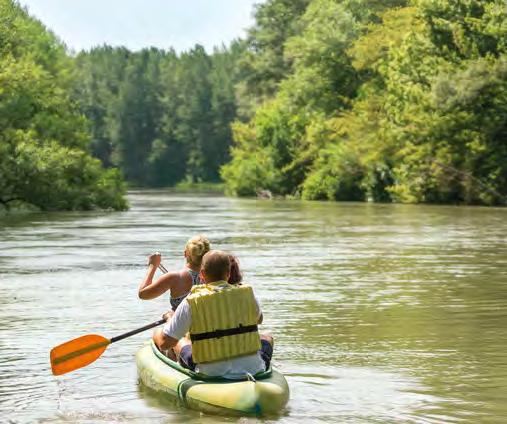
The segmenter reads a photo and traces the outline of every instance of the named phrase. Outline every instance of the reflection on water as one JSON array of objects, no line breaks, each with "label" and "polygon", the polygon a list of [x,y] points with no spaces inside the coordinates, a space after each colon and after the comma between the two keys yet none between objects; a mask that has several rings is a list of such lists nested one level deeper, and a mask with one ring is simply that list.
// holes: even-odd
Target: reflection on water
[{"label": "reflection on water", "polygon": [[48,352],[55,345],[82,334],[95,333],[110,337],[156,320],[169,306],[167,298],[144,302],[137,299],[137,284],[144,274],[147,253],[162,250],[167,268],[179,266],[184,240],[196,233],[206,233],[216,246],[236,252],[260,299],[265,313],[264,329],[276,334],[275,362],[286,375],[291,388],[291,402],[281,416],[266,421],[289,422],[502,422],[507,415],[507,332],[507,209],[241,200],[210,196],[184,196],[152,191],[131,193],[132,211],[116,213],[88,212],[20,215],[0,218],[0,417],[16,422],[154,422],[256,422],[255,418],[205,416],[147,391],[137,381],[134,354],[148,333],[124,340],[110,347],[95,364],[56,379],[50,374]]},{"label": "reflection on water", "polygon": [[380,422],[393,421],[406,421],[410,419],[414,410],[422,407],[426,404],[435,404],[441,400],[437,397],[421,393],[422,386],[416,381],[400,373],[383,371],[372,367],[342,366],[319,366],[292,364],[285,374],[291,379],[293,391],[292,404],[303,404],[307,407],[293,411],[291,417],[306,422],[311,421],[316,414],[321,419],[330,421],[352,419],[356,421],[374,419]]}]

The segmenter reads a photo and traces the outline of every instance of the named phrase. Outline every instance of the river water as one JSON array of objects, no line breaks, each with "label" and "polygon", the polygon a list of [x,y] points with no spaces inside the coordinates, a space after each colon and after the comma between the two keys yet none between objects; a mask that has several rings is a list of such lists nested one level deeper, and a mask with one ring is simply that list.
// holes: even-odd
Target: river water
[{"label": "river water", "polygon": [[83,212],[18,215],[0,218],[0,422],[79,423],[126,422],[130,423],[213,422],[254,422],[258,419],[202,415],[155,395],[138,383],[134,355],[150,332],[131,337],[109,347],[99,360],[82,369],[57,378],[51,375],[48,356],[51,347],[89,332],[111,337],[156,320],[170,306],[167,297],[146,302],[137,299],[137,286],[144,275],[147,253],[160,250],[167,269],[181,266],[184,241],[194,234],[205,233],[217,248],[231,250],[239,256],[247,280],[253,285],[265,311],[263,329],[276,335],[274,362],[286,376],[292,392],[287,409],[268,422],[342,422],[375,423],[506,422],[507,414],[507,210],[491,208],[245,200],[206,195],[186,195],[157,191],[130,192],[130,212]]}]

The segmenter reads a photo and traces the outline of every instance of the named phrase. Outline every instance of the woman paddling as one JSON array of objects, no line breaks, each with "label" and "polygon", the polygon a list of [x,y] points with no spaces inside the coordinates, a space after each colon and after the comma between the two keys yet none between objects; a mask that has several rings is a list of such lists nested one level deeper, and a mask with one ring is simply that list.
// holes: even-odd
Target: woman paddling
[{"label": "woman paddling", "polygon": [[156,253],[149,256],[149,267],[146,275],[139,287],[138,295],[140,299],[147,300],[156,298],[170,290],[170,301],[173,312],[189,293],[192,285],[202,284],[199,275],[202,258],[210,249],[210,243],[206,237],[202,236],[196,236],[189,239],[185,247],[184,254],[186,261],[185,266],[179,271],[166,273],[153,282],[153,278],[156,271],[161,262],[161,253]]}]

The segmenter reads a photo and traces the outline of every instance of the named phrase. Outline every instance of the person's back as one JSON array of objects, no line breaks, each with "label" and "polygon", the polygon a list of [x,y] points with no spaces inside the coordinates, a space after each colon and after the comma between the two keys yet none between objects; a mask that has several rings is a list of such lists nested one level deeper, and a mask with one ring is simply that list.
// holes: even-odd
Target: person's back
[{"label": "person's back", "polygon": [[[262,314],[251,287],[247,285],[232,285],[227,283],[230,270],[229,256],[225,252],[211,251],[204,256],[201,271],[207,284],[194,287],[190,295],[177,309],[171,320],[163,329],[154,335],[155,343],[162,349],[167,349],[176,345],[175,350],[182,365],[186,367],[208,375],[216,376],[218,375],[233,379],[243,377],[247,374],[255,374],[268,368],[272,353],[272,338],[267,336],[260,337],[257,326],[262,320]],[[189,331],[190,340],[182,337]]]},{"label": "person's back", "polygon": [[171,308],[174,312],[181,303],[189,294],[193,286],[202,284],[200,277],[200,273],[191,268],[199,266],[194,263],[187,263],[185,268],[176,273],[173,286],[171,290],[171,295],[170,300]]}]

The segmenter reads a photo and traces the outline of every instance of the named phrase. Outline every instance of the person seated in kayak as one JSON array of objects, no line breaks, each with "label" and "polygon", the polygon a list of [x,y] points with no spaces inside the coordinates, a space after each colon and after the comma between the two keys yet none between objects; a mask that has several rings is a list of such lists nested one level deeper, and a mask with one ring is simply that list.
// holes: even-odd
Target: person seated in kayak
[{"label": "person seated in kayak", "polygon": [[147,300],[157,298],[169,290],[171,296],[170,301],[173,312],[183,300],[190,292],[191,287],[202,283],[199,275],[203,256],[210,250],[210,242],[205,236],[195,236],[188,240],[184,249],[185,265],[180,271],[166,273],[161,276],[155,281],[153,281],[154,274],[161,262],[161,253],[156,253],[149,256],[149,267],[146,275],[139,287],[138,294],[140,299]]},{"label": "person seated in kayak", "polygon": [[[220,376],[232,379],[240,379],[249,374],[253,375],[269,368],[273,350],[273,338],[269,335],[260,335],[257,326],[263,319],[260,307],[251,287],[245,284],[233,285],[227,282],[230,276],[230,256],[225,252],[215,250],[207,253],[203,258],[201,272],[205,284],[193,287],[189,296],[183,301],[163,328],[155,331],[153,339],[158,348],[163,351],[173,348],[182,366],[191,370],[211,376]],[[190,340],[184,336],[189,333]]]},{"label": "person seated in kayak", "polygon": [[230,268],[230,272],[229,277],[227,281],[230,284],[240,284],[243,279],[243,275],[240,269],[239,262],[238,258],[234,255],[230,253],[229,252]]}]

